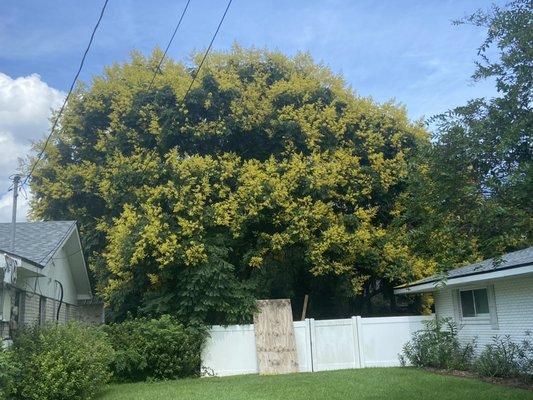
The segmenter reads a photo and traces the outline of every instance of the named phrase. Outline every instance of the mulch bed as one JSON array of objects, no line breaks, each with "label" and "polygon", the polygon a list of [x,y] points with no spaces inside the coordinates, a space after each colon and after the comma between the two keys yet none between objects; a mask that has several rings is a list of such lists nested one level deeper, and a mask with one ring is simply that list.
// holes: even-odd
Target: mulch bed
[{"label": "mulch bed", "polygon": [[533,380],[524,381],[524,379],[516,378],[507,378],[487,377],[481,376],[472,372],[468,371],[452,370],[445,370],[433,368],[424,368],[428,371],[434,373],[443,375],[460,377],[467,378],[472,378],[494,384],[511,387],[524,389],[528,390],[533,391]]}]

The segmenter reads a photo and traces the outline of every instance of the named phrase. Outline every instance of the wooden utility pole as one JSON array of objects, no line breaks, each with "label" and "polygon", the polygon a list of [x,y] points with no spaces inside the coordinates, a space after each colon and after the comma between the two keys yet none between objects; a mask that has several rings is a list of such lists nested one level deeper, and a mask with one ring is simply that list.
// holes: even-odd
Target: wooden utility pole
[{"label": "wooden utility pole", "polygon": [[303,308],[302,312],[301,321],[303,321],[305,320],[308,304],[309,295],[308,297],[307,293],[304,298]]},{"label": "wooden utility pole", "polygon": [[16,220],[17,208],[18,192],[18,188],[21,177],[17,173],[13,178],[13,195],[12,218],[12,225],[11,248],[11,253],[15,255],[16,228]]}]

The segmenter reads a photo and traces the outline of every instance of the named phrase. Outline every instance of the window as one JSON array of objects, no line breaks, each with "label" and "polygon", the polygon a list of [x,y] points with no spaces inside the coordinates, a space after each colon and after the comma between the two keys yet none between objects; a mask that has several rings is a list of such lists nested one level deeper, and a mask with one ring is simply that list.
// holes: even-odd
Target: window
[{"label": "window", "polygon": [[42,296],[39,299],[39,324],[42,325],[45,323],[46,319],[46,298]]},{"label": "window", "polygon": [[[0,325],[2,320],[3,322],[4,304],[4,295],[5,295],[4,291],[4,287],[2,283],[0,281]],[[1,334],[1,330],[0,328],[0,332]]]},{"label": "window", "polygon": [[467,290],[460,291],[460,299],[462,316],[463,318],[490,317],[488,296],[486,287],[481,289]]},{"label": "window", "polygon": [[23,317],[24,305],[24,293],[22,290],[16,289],[15,294],[15,298],[14,307],[12,307],[12,320],[15,324],[15,326],[19,326],[23,321],[24,315]]}]

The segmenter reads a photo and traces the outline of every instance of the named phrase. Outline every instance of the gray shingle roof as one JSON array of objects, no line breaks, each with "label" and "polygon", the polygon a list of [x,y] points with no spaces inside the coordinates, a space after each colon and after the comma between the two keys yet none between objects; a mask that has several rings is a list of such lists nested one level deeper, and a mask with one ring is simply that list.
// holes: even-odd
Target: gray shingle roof
[{"label": "gray shingle roof", "polygon": [[[533,264],[533,246],[528,248],[521,250],[505,254],[498,258],[489,259],[462,267],[448,271],[446,275],[446,279],[451,279],[466,276],[510,268],[522,265]],[[442,276],[435,275],[412,283],[410,286],[432,282],[442,278]]]},{"label": "gray shingle roof", "polygon": [[[52,257],[57,249],[75,227],[76,221],[43,221],[41,222],[29,222],[17,223],[16,229],[15,254],[41,266],[45,266]],[[0,250],[11,252],[11,223],[0,223]]]}]

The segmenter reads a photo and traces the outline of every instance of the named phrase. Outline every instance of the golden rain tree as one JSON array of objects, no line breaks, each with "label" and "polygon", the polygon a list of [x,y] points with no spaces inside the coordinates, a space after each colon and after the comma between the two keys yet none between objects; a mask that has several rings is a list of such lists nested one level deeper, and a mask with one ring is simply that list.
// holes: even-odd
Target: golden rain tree
[{"label": "golden rain tree", "polygon": [[362,298],[368,302],[377,292],[391,296],[391,286],[432,273],[435,264],[419,258],[411,251],[404,225],[395,222],[402,216],[401,196],[405,191],[408,171],[418,167],[412,161],[419,148],[428,144],[428,136],[421,124],[410,122],[404,109],[392,103],[377,104],[370,99],[358,97],[342,78],[303,53],[291,58],[275,52],[248,50],[235,46],[230,52],[212,54],[185,100],[185,94],[199,60],[195,55],[191,66],[169,60],[164,63],[152,86],[148,85],[161,55],[157,50],[150,58],[134,53],[130,62],[113,65],[87,87],[81,86],[69,102],[58,133],[37,168],[32,183],[34,217],[78,220],[99,292],[108,304],[111,318],[120,319],[132,315],[171,313],[184,320],[227,323],[245,320],[254,309],[254,298],[285,296],[297,301],[310,293],[313,315],[337,316],[352,313]]}]

